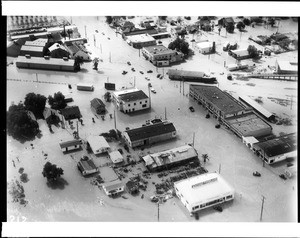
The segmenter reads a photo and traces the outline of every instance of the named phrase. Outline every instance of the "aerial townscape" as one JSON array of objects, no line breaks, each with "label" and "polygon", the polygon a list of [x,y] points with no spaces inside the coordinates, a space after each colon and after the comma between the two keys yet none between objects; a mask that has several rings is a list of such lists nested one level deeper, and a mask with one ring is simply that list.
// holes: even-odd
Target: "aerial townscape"
[{"label": "aerial townscape", "polygon": [[12,221],[41,221],[138,222],[297,222],[297,94],[298,72],[298,17],[210,16],[7,16],[7,80],[6,113],[7,135],[7,218]]}]

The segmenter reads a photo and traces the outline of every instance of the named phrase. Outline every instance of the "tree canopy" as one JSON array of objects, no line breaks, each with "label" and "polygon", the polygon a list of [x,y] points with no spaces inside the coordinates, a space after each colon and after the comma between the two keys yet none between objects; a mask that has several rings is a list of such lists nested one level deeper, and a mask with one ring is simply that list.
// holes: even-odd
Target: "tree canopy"
[{"label": "tree canopy", "polygon": [[43,171],[42,173],[44,177],[46,177],[49,182],[51,182],[55,180],[61,176],[62,174],[63,176],[63,169],[58,167],[56,167],[58,166],[49,162],[47,162],[44,166]]},{"label": "tree canopy", "polygon": [[76,56],[74,60],[74,62],[75,70],[80,71],[81,68],[80,67],[83,63],[84,61],[82,56]]},{"label": "tree canopy", "polygon": [[45,96],[38,94],[32,93],[28,93],[25,97],[24,106],[25,104],[25,109],[29,110],[30,111],[38,118],[42,118],[43,110],[44,110],[47,98]]},{"label": "tree canopy", "polygon": [[187,42],[182,38],[182,39],[178,37],[172,42],[171,41],[168,47],[170,49],[179,51],[186,55],[189,53],[189,43]]},{"label": "tree canopy", "polygon": [[19,105],[11,105],[7,113],[7,128],[8,134],[12,136],[17,139],[31,138],[38,134],[39,130],[39,128],[38,123],[29,116],[25,107],[22,103],[17,104]]},{"label": "tree canopy", "polygon": [[244,18],[243,21],[244,24],[248,26],[251,24],[251,23],[250,19],[246,18]]},{"label": "tree canopy", "polygon": [[64,108],[68,105],[67,104],[65,101],[65,96],[60,92],[56,92],[58,93],[54,93],[54,97],[53,98],[50,94],[48,97],[48,102],[52,109],[59,110]]},{"label": "tree canopy", "polygon": [[234,32],[234,28],[235,28],[233,24],[228,24],[226,27],[226,31],[229,33],[233,33]]},{"label": "tree canopy", "polygon": [[244,23],[240,21],[240,22],[237,23],[236,28],[240,30],[238,31],[243,31],[241,30],[245,29],[245,24]]},{"label": "tree canopy", "polygon": [[255,58],[259,56],[259,53],[256,47],[252,45],[249,45],[247,49],[248,52],[251,58]]},{"label": "tree canopy", "polygon": [[106,92],[104,95],[104,98],[106,102],[110,102],[111,100],[111,93],[110,92]]},{"label": "tree canopy", "polygon": [[106,23],[111,24],[113,20],[112,16],[106,16]]}]

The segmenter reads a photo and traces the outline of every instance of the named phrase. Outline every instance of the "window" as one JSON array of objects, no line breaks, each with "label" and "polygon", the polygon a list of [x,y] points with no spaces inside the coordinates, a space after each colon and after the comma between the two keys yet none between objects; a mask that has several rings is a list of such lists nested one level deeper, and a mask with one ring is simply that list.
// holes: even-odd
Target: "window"
[{"label": "window", "polygon": [[192,210],[195,210],[199,208],[199,205],[194,207],[193,206]]},{"label": "window", "polygon": [[230,195],[226,197],[226,200],[229,199],[233,198],[232,197],[232,195]]},{"label": "window", "polygon": [[145,103],[147,103],[147,100],[145,100]]},{"label": "window", "polygon": [[136,104],[137,103],[134,103],[134,107]]},{"label": "window", "polygon": [[143,104],[142,107],[144,108],[148,105],[145,104]]},{"label": "window", "polygon": [[142,104],[142,102],[139,103]]},{"label": "window", "polygon": [[130,107],[130,104],[128,104],[128,107]]}]

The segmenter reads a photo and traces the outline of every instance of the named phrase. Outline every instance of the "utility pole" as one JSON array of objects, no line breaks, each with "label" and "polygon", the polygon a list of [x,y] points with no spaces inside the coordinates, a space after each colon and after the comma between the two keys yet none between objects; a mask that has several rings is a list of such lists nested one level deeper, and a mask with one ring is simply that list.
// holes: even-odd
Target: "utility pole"
[{"label": "utility pole", "polygon": [[151,100],[150,87],[148,85],[148,89],[149,99],[149,106],[151,109]]},{"label": "utility pole", "polygon": [[181,92],[181,79],[180,81],[180,94]]},{"label": "utility pole", "polygon": [[109,61],[111,64],[111,51],[109,54]]},{"label": "utility pole", "polygon": [[87,38],[86,25],[84,26],[85,30],[85,37],[87,40]]},{"label": "utility pole", "polygon": [[263,167],[265,167],[265,150],[263,150],[264,154],[263,152]]},{"label": "utility pole", "polygon": [[78,126],[78,122],[79,118],[77,121],[77,138],[79,138],[79,131]]},{"label": "utility pole", "polygon": [[221,171],[221,164],[219,164],[219,175]]},{"label": "utility pole", "polygon": [[114,125],[115,129],[117,129],[116,126],[116,122],[115,109],[114,112]]},{"label": "utility pole", "polygon": [[36,72],[36,81],[38,84],[38,74]]},{"label": "utility pole", "polygon": [[263,209],[265,197],[262,195],[262,203],[261,208],[260,221],[262,221]]},{"label": "utility pole", "polygon": [[160,199],[157,204],[158,204],[158,217],[157,215],[158,219],[158,223],[159,221],[159,207]]},{"label": "utility pole", "polygon": [[166,110],[166,106],[165,109],[165,120],[167,120]]},{"label": "utility pole", "polygon": [[140,56],[140,48],[139,50],[139,58]]},{"label": "utility pole", "polygon": [[183,80],[183,97],[184,95],[184,78]]},{"label": "utility pole", "polygon": [[134,88],[136,85],[136,77],[134,75]]},{"label": "utility pole", "polygon": [[95,34],[93,34],[94,41],[94,45],[96,48],[96,39]]},{"label": "utility pole", "polygon": [[107,83],[109,83],[109,77],[107,77]]},{"label": "utility pole", "polygon": [[100,49],[102,55],[102,46],[100,42]]},{"label": "utility pole", "polygon": [[193,144],[192,142],[193,146],[194,148],[194,143],[195,135],[195,131],[193,134]]}]

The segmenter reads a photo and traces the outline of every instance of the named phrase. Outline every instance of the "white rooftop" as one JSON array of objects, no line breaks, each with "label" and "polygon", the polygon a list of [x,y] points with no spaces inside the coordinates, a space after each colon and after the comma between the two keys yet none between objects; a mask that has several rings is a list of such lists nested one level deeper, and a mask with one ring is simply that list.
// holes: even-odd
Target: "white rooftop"
[{"label": "white rooftop", "polygon": [[119,95],[120,95],[133,92],[138,91],[140,90],[136,88],[128,88],[128,89],[117,91],[116,91],[112,93],[116,96],[114,97],[119,97]]},{"label": "white rooftop", "polygon": [[296,73],[298,70],[298,65],[297,63],[293,63],[289,61],[277,61],[278,64],[281,70],[295,71]]},{"label": "white rooftop", "polygon": [[207,201],[211,201],[211,199],[218,198],[221,196],[226,196],[234,193],[234,189],[217,173],[207,173],[193,177],[174,183],[174,187],[178,189],[179,193],[183,195],[183,196],[189,203],[192,207],[195,204],[204,203]]},{"label": "white rooftop", "polygon": [[109,152],[110,159],[111,159],[113,163],[118,163],[123,161],[123,157],[122,154],[118,151],[114,151],[110,153]]},{"label": "white rooftop", "polygon": [[213,45],[213,43],[211,42],[199,42],[201,43],[197,43],[197,47],[203,49],[207,48],[211,48]]},{"label": "white rooftop", "polygon": [[91,147],[93,151],[100,150],[98,149],[105,148],[110,148],[109,144],[107,142],[103,136],[99,136],[91,135],[87,138],[87,140]]},{"label": "white rooftop", "polygon": [[128,40],[134,43],[144,42],[155,41],[155,40],[151,35],[145,34],[139,34],[141,35],[137,35],[127,36],[127,38]]}]

